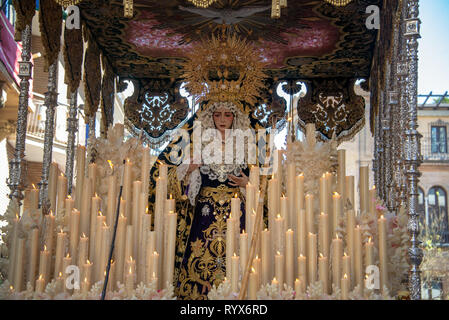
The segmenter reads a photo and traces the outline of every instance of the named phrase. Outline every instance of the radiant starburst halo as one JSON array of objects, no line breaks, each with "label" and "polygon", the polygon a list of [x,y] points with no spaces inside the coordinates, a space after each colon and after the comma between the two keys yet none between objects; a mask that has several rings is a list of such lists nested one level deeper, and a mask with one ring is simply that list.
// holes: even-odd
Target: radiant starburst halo
[{"label": "radiant starburst halo", "polygon": [[208,103],[223,102],[231,102],[241,107],[242,103],[255,104],[260,96],[264,85],[263,81],[266,77],[263,70],[264,64],[260,53],[250,44],[245,40],[241,39],[234,35],[223,39],[217,38],[213,36],[211,39],[203,41],[189,53],[187,54],[188,60],[184,65],[184,72],[183,76],[186,81],[186,88],[195,98],[198,102],[207,101]]}]

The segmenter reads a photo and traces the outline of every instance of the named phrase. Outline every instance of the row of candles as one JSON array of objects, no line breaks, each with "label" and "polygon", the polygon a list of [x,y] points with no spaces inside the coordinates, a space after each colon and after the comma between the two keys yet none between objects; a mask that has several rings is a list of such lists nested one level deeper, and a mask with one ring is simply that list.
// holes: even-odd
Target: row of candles
[{"label": "row of candles", "polygon": [[[378,239],[363,236],[361,226],[356,224],[356,211],[352,209],[345,209],[343,199],[354,205],[354,176],[346,176],[345,161],[345,150],[338,150],[338,171],[336,176],[330,173],[324,173],[320,180],[319,195],[304,194],[304,174],[296,175],[295,163],[287,164],[286,172],[282,172],[282,163],[278,161],[279,166],[268,183],[268,228],[263,229],[262,223],[255,227],[257,203],[260,197],[258,168],[252,168],[246,190],[246,229],[239,234],[240,199],[236,198],[231,199],[231,214],[227,221],[226,254],[228,267],[226,276],[230,279],[233,292],[239,291],[238,283],[245,271],[254,228],[258,228],[260,234],[259,241],[256,245],[257,253],[251,264],[247,297],[255,300],[257,290],[266,283],[279,284],[281,289],[285,283],[299,292],[305,292],[308,285],[321,281],[325,293],[332,294],[332,286],[342,289],[342,298],[347,299],[349,292],[356,286],[363,287],[366,267],[376,264],[375,249],[377,245],[379,262],[381,290],[387,283],[387,237],[386,220],[382,215],[377,219]],[[375,186],[369,191],[368,182],[368,167],[360,167],[359,191],[360,214],[368,211],[375,216],[376,212],[375,200],[376,196]],[[285,177],[286,195],[281,194],[283,173]],[[344,238],[339,225],[344,219],[346,227]],[[319,208],[315,208],[313,199],[319,196]]]},{"label": "row of candles", "polygon": [[[77,266],[80,273],[80,290],[84,293],[89,291],[92,284],[105,279],[116,215],[120,179],[114,169],[114,165],[109,160],[110,170],[108,180],[107,202],[102,200],[95,192],[98,183],[96,163],[87,164],[87,175],[84,170],[86,150],[83,146],[78,146],[77,151],[75,200],[67,192],[67,179],[62,175],[56,178],[56,187],[52,178],[49,183],[49,196],[55,210],[46,215],[41,223],[24,238],[19,237],[19,228],[23,218],[18,216],[13,220],[10,263],[8,279],[15,291],[24,290],[25,283],[30,282],[36,292],[43,292],[46,285],[54,279],[61,291],[71,292],[65,284],[69,275],[66,271],[71,264]],[[138,283],[155,282],[158,289],[165,288],[167,284],[173,282],[177,215],[175,211],[175,199],[167,196],[167,165],[160,164],[154,215],[155,226],[151,228],[152,214],[148,213],[148,188],[150,164],[149,148],[144,148],[140,176],[142,181],[133,179],[133,162],[126,160],[123,170],[123,188],[118,219],[114,253],[109,272],[108,290],[115,290],[117,282],[124,283],[128,292],[132,292]],[[32,212],[38,211],[38,190],[34,187],[25,194],[25,210]],[[56,231],[56,216],[65,213],[64,228]],[[57,166],[52,164],[51,173],[55,175]],[[29,270],[23,270],[27,264]]]}]

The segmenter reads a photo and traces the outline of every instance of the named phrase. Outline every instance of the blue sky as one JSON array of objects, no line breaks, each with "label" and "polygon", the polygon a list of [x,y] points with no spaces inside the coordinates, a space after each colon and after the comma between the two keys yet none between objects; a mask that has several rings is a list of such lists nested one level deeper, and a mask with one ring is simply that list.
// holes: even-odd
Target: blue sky
[{"label": "blue sky", "polygon": [[419,52],[419,77],[418,90],[419,94],[428,94],[431,90],[435,94],[442,94],[446,91],[449,91],[449,20],[448,16],[449,12],[449,0],[421,0],[420,3],[421,37],[418,48]]}]

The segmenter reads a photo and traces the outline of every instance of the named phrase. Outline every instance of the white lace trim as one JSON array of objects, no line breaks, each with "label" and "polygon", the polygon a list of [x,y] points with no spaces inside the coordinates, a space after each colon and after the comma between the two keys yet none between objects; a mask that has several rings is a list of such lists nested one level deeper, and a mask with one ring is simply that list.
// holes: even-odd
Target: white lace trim
[{"label": "white lace trim", "polygon": [[201,188],[202,183],[201,176],[199,169],[195,169],[190,175],[188,197],[192,206],[193,205],[195,204],[196,195],[197,196]]},{"label": "white lace trim", "polygon": [[189,164],[181,164],[176,167],[176,170],[178,181],[182,181],[185,177],[189,168]]}]

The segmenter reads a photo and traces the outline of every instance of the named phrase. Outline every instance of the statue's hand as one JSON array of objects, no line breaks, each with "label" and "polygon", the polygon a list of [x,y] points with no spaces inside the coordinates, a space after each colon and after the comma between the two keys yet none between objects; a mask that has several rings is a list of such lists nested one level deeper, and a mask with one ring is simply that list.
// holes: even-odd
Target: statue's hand
[{"label": "statue's hand", "polygon": [[246,187],[247,184],[249,180],[247,176],[241,170],[241,177],[239,177],[232,175],[228,175],[228,178],[231,180],[230,185],[237,187],[242,187],[242,188]]}]

